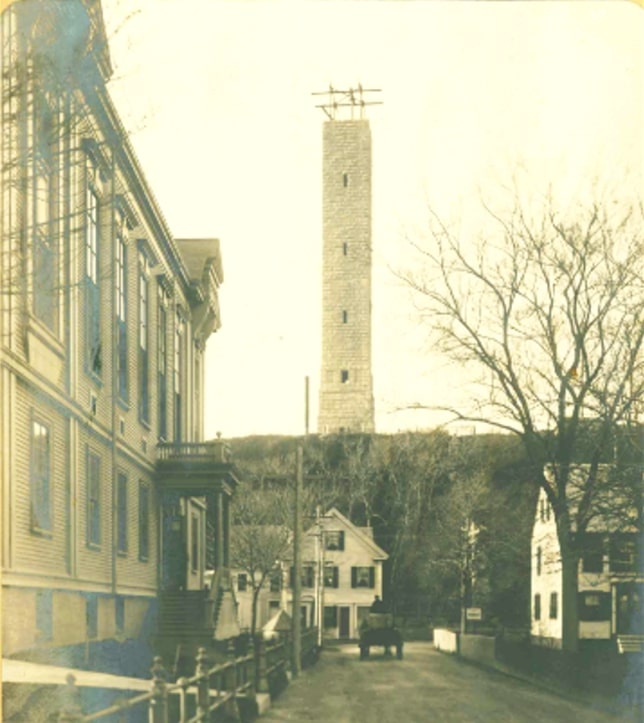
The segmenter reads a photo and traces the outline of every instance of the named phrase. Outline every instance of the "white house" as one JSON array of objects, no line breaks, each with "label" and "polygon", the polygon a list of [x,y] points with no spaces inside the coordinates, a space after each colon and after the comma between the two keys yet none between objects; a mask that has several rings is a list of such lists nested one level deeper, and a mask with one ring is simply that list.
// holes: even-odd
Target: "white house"
[{"label": "white house", "polygon": [[[598,515],[591,520],[584,536],[583,552],[579,563],[578,580],[579,640],[614,641],[623,650],[625,636],[642,635],[644,631],[641,602],[644,589],[644,577],[638,559],[638,550],[642,540],[632,525],[622,525],[618,528],[615,519],[611,522],[611,515]],[[532,559],[531,570],[531,640],[538,644],[560,647],[562,637],[562,582],[561,557],[554,515],[543,489],[538,499],[531,544]]]},{"label": "white house", "polygon": [[[325,638],[357,638],[360,624],[367,614],[376,594],[382,598],[382,564],[389,556],[374,541],[371,527],[357,527],[333,507],[305,532],[303,544],[302,595],[302,614],[305,625],[322,625]],[[287,605],[289,610],[292,605],[293,570],[289,570]]]}]

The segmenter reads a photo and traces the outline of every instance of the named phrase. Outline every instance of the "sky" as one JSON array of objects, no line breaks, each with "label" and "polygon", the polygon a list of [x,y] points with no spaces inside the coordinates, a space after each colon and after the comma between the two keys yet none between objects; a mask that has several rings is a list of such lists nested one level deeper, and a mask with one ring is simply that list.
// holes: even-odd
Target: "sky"
[{"label": "sky", "polygon": [[552,186],[565,203],[588,194],[593,183],[627,194],[644,188],[644,10],[633,2],[503,2],[439,0],[354,0],[279,2],[268,0],[102,0],[115,73],[109,87],[154,194],[175,237],[219,237],[225,276],[220,294],[222,328],[209,340],[206,355],[206,438],[305,432],[305,377],[310,377],[310,430],[316,431],[321,338],[322,196],[322,113],[312,92],[358,86],[381,89],[381,104],[368,109],[373,144],[372,291],[372,340],[376,431],[431,428],[447,420],[431,407],[466,399],[465,374],[434,353],[429,338],[431,321],[420,316],[412,294],[398,276],[418,264],[409,241],[424,242],[429,208],[448,221],[475,227],[480,198],[498,202],[516,177],[529,196]]}]

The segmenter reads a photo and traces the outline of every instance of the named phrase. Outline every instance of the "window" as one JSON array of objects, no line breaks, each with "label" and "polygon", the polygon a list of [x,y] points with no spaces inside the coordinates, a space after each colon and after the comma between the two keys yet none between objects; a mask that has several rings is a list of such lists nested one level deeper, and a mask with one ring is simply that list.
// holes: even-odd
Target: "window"
[{"label": "window", "polygon": [[325,549],[333,551],[340,551],[344,550],[344,537],[345,535],[344,531],[336,531],[330,530],[325,532]]},{"label": "window", "polygon": [[94,639],[98,637],[98,598],[96,594],[91,593],[87,595],[86,602],[86,633],[88,639]]},{"label": "window", "polygon": [[338,617],[337,606],[324,606],[324,628],[334,628],[338,626]]},{"label": "window", "polygon": [[610,572],[623,573],[634,572],[637,567],[637,539],[635,535],[625,534],[619,534],[611,537],[610,544]]},{"label": "window", "polygon": [[127,349],[127,284],[126,271],[127,261],[126,257],[127,253],[123,218],[119,215],[118,229],[116,243],[116,311],[117,333],[117,356],[118,390],[119,398],[127,403],[128,389],[127,364],[128,360]]},{"label": "window", "polygon": [[150,507],[149,492],[149,486],[145,481],[139,481],[138,528],[138,537],[139,559],[142,561],[147,561],[149,557],[149,511]]},{"label": "window", "polygon": [[149,421],[149,370],[148,347],[149,307],[149,263],[146,254],[140,253],[139,276],[139,378],[139,412],[141,420],[148,424]]},{"label": "window", "polygon": [[34,135],[33,151],[32,202],[31,210],[33,221],[33,274],[32,279],[34,315],[50,329],[55,332],[57,305],[57,265],[54,227],[57,192],[55,180],[55,162],[57,140],[55,136],[54,113],[49,101],[43,93],[34,92],[34,100],[33,131]]},{"label": "window", "polygon": [[270,574],[270,592],[280,592],[282,588],[282,576],[281,571],[277,571]]},{"label": "window", "polygon": [[330,588],[339,588],[339,569],[337,566],[325,565],[324,570],[324,586]]},{"label": "window", "polygon": [[346,256],[348,255],[348,244],[349,243],[345,242],[343,244],[343,255]]},{"label": "window", "polygon": [[541,620],[541,594],[534,594],[534,620]]},{"label": "window", "polygon": [[581,591],[578,596],[579,621],[595,621],[610,620],[611,612],[611,604],[610,593],[606,592],[590,591]]},{"label": "window", "polygon": [[343,187],[348,187],[349,179],[348,173],[344,172],[342,177],[343,181]]},{"label": "window", "polygon": [[540,546],[537,548],[536,555],[536,573],[538,576],[541,575],[542,567],[542,549]]},{"label": "window", "polygon": [[158,310],[157,353],[158,357],[157,361],[158,426],[158,432],[159,438],[163,440],[167,439],[167,324],[167,294],[163,287],[159,284],[158,291]]},{"label": "window", "polygon": [[176,319],[174,361],[174,440],[180,443],[182,436],[182,394],[183,360],[184,326],[184,321],[179,312],[177,311]]},{"label": "window", "polygon": [[48,641],[52,639],[53,631],[53,601],[52,590],[41,590],[36,593],[36,625],[38,637],[40,641]]},{"label": "window", "polygon": [[349,379],[349,371],[345,369],[344,369],[342,370],[341,371],[341,383],[347,383]]},{"label": "window", "polygon": [[101,511],[100,496],[101,492],[100,465],[100,458],[94,453],[88,450],[87,455],[87,543],[91,546],[99,546],[101,542]]},{"label": "window", "polygon": [[342,323],[345,324],[348,322],[348,312],[345,310],[343,310],[342,313]]},{"label": "window", "polygon": [[125,627],[125,599],[121,596],[117,596],[115,599],[115,627],[117,634],[123,634]]},{"label": "window", "polygon": [[352,588],[364,587],[365,588],[375,588],[375,568],[372,566],[358,566],[351,568],[352,581]]},{"label": "window", "polygon": [[248,581],[246,573],[239,573],[237,577],[237,586],[239,592],[243,592],[247,590]]},{"label": "window", "polygon": [[[314,571],[314,565],[303,565],[301,573],[301,586],[304,588],[313,588],[315,576]],[[290,571],[290,587],[293,588],[294,586],[294,568],[295,567],[291,566]]]},{"label": "window", "polygon": [[556,619],[558,613],[557,609],[558,607],[558,597],[557,592],[553,592],[550,594],[549,609],[549,615],[550,619]]},{"label": "window", "polygon": [[87,359],[88,371],[100,377],[102,366],[100,331],[100,298],[99,275],[99,201],[96,189],[91,180],[97,172],[88,160],[88,180],[86,190],[85,217],[85,267],[86,315]]},{"label": "window", "polygon": [[49,427],[37,420],[32,420],[31,456],[31,529],[35,532],[50,532],[52,528],[51,496],[50,441]]},{"label": "window", "polygon": [[584,535],[582,546],[582,568],[583,572],[588,572],[601,573],[603,570],[603,563],[604,543],[602,534],[592,533]]},{"label": "window", "polygon": [[120,471],[117,476],[117,522],[118,526],[117,543],[117,551],[122,554],[128,553],[128,521],[127,516],[128,512],[127,497],[127,476]]}]

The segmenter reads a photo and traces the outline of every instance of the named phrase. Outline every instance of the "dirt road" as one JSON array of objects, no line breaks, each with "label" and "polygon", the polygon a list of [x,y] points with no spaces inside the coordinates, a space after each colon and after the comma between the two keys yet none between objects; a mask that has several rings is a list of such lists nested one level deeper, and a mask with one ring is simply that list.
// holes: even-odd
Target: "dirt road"
[{"label": "dirt road", "polygon": [[484,670],[435,651],[430,643],[406,643],[403,661],[376,654],[366,661],[359,661],[357,645],[324,649],[318,663],[292,682],[263,717],[261,722],[276,721],[315,721],[321,723],[412,723],[424,721],[506,723],[570,723],[576,721],[587,723],[604,723],[626,719],[562,698],[526,683],[495,672]]}]

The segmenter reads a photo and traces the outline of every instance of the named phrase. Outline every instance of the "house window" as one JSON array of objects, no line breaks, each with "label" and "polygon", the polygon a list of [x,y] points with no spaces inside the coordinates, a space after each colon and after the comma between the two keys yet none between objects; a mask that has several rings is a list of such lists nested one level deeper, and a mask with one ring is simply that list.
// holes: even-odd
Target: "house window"
[{"label": "house window", "polygon": [[281,571],[275,571],[270,576],[270,592],[280,592],[282,588],[282,576]]},{"label": "house window", "polygon": [[138,528],[138,537],[139,559],[142,561],[147,561],[149,557],[149,528],[150,494],[148,484],[143,481],[139,481]]},{"label": "house window", "polygon": [[351,574],[352,588],[357,588],[361,587],[368,588],[375,588],[375,568],[372,566],[355,566],[351,568]]},{"label": "house window", "polygon": [[611,604],[610,593],[606,592],[590,591],[583,591],[578,594],[578,599],[579,603],[578,608],[580,621],[601,621],[610,620],[611,614]]},{"label": "house window", "polygon": [[247,590],[248,580],[246,573],[239,573],[237,577],[237,587],[239,592],[243,592]]},{"label": "house window", "polygon": [[182,436],[182,389],[183,367],[184,320],[177,310],[176,320],[175,337],[174,362],[174,440],[180,443]]},{"label": "house window", "polygon": [[541,575],[542,569],[542,549],[540,546],[537,548],[536,555],[536,573],[538,576]]},{"label": "house window", "polygon": [[148,356],[149,312],[149,262],[145,254],[141,252],[139,262],[139,369],[139,412],[141,420],[149,424],[149,360]]},{"label": "house window", "polygon": [[338,626],[338,615],[337,606],[324,606],[324,628],[334,628]]},{"label": "house window", "polygon": [[345,310],[343,310],[342,313],[342,323],[345,324],[348,322],[348,312]]},{"label": "house window", "polygon": [[343,187],[348,187],[349,179],[348,173],[344,172],[342,177],[343,183]]},{"label": "house window", "polygon": [[101,542],[101,503],[100,496],[101,492],[100,465],[100,457],[88,449],[87,456],[87,543],[91,546],[99,546]]},{"label": "house window", "polygon": [[120,471],[117,476],[117,522],[118,526],[117,545],[117,549],[119,553],[124,554],[128,552],[128,521],[127,517],[128,513],[127,496],[127,476]]},{"label": "house window", "polygon": [[325,565],[324,570],[324,586],[330,588],[339,588],[339,569],[337,566]]},{"label": "house window", "polygon": [[342,247],[343,251],[343,255],[346,256],[348,255],[348,243],[346,242],[344,242]]},{"label": "house window", "polygon": [[344,531],[325,531],[325,549],[333,551],[340,551],[344,550],[344,538],[345,534]]},{"label": "house window", "polygon": [[127,380],[127,364],[128,360],[127,351],[127,300],[126,257],[127,251],[123,227],[125,222],[121,219],[117,233],[116,246],[116,311],[117,333],[117,358],[118,390],[119,398],[126,402],[128,397]]},{"label": "house window", "polygon": [[541,594],[534,594],[534,620],[541,620]]},{"label": "house window", "polygon": [[[301,586],[304,588],[313,588],[315,576],[314,571],[314,565],[303,565],[301,573]],[[293,588],[294,586],[294,568],[295,567],[291,566],[290,571],[290,587]]]},{"label": "house window", "polygon": [[40,93],[35,93],[33,124],[34,138],[33,149],[32,206],[33,228],[33,314],[53,331],[56,325],[57,297],[57,267],[54,228],[54,213],[56,206],[55,164],[54,159],[56,144],[53,112],[46,97]]},{"label": "house window", "polygon": [[53,596],[51,590],[41,590],[36,593],[36,625],[38,637],[40,641],[48,641],[52,639],[53,631]]},{"label": "house window", "polygon": [[86,633],[88,639],[96,639],[98,636],[98,595],[89,593],[86,598]]},{"label": "house window", "polygon": [[610,572],[625,573],[634,572],[637,567],[637,540],[635,535],[623,534],[616,534],[610,538]]},{"label": "house window", "polygon": [[[85,222],[85,264],[86,274],[85,278],[86,312],[87,358],[88,370],[93,374],[100,376],[102,367],[102,356],[100,334],[100,308],[99,265],[99,202],[97,192],[89,179],[86,187]],[[88,177],[93,172],[88,169]]]},{"label": "house window", "polygon": [[49,427],[37,420],[32,420],[31,459],[31,529],[35,532],[48,532],[52,531],[51,492],[51,469],[50,436]]},{"label": "house window", "polygon": [[556,619],[558,614],[557,607],[558,609],[558,597],[557,592],[553,592],[550,594],[549,609],[549,615],[550,619]]},{"label": "house window", "polygon": [[117,596],[115,599],[115,627],[117,634],[122,634],[125,629],[125,599],[121,596]]},{"label": "house window", "polygon": [[340,379],[341,377],[341,383],[347,383],[349,379],[349,371],[345,369],[344,368],[341,372]]},{"label": "house window", "polygon": [[158,302],[157,359],[158,428],[158,432],[159,438],[163,440],[167,439],[167,328],[167,294],[160,284],[158,290]]},{"label": "house window", "polygon": [[602,534],[591,533],[584,535],[582,545],[582,572],[602,573],[603,569],[604,542]]}]

